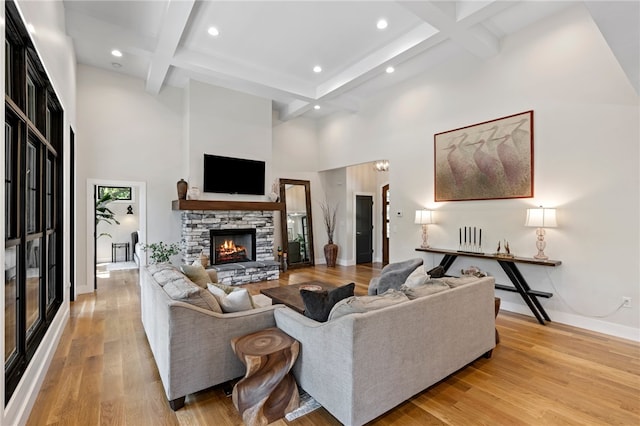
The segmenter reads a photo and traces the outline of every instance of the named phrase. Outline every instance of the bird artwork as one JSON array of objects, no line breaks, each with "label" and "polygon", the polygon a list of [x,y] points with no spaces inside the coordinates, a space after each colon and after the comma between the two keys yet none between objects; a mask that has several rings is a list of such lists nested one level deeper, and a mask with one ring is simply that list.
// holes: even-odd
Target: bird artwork
[{"label": "bird artwork", "polygon": [[533,110],[499,119],[464,127],[435,135],[435,201],[517,198],[532,196],[532,134]]}]

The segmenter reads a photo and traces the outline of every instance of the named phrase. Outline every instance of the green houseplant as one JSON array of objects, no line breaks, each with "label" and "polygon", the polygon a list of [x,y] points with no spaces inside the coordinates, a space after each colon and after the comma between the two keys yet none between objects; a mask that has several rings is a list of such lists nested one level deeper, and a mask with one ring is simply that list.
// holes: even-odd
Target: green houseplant
[{"label": "green houseplant", "polygon": [[[99,222],[104,222],[110,225],[120,225],[119,221],[115,217],[115,213],[106,206],[114,200],[112,194],[106,191],[101,197],[96,200],[95,211],[96,230]],[[105,236],[112,237],[109,233],[105,232],[101,232],[97,237],[98,238]]]},{"label": "green houseplant", "polygon": [[164,263],[169,262],[171,256],[179,253],[179,246],[175,243],[167,244],[161,241],[161,242],[149,244],[142,247],[144,251],[150,251],[150,257],[153,263]]}]

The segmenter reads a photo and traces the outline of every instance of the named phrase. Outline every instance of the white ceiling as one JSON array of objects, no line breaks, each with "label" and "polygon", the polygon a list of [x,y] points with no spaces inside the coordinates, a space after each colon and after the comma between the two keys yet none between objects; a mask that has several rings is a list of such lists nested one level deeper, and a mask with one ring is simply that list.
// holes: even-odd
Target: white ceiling
[{"label": "white ceiling", "polygon": [[[145,80],[146,90],[157,95],[165,84],[182,88],[191,79],[271,99],[282,121],[301,115],[319,117],[338,110],[357,111],[360,104],[378,91],[463,55],[485,60],[499,53],[502,38],[574,5],[578,1],[382,1],[195,1],[191,0],[95,1],[64,0],[67,31],[73,40],[78,62],[130,75]],[[614,2],[609,1],[585,3],[635,89],[640,94],[640,0]],[[376,29],[376,22],[381,18],[389,21],[386,30]],[[206,30],[211,26],[216,26],[221,34],[211,37]],[[122,50],[123,56],[117,59],[109,53],[114,49]],[[391,75],[384,71],[391,65],[397,70]],[[315,65],[322,66],[322,73],[312,72]],[[320,110],[312,109],[315,104],[322,106]]]}]

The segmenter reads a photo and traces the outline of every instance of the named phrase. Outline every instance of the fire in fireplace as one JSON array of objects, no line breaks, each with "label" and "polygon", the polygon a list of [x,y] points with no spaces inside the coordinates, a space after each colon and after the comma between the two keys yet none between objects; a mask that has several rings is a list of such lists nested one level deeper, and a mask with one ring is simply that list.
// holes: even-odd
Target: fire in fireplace
[{"label": "fire in fireplace", "polygon": [[255,256],[256,234],[255,229],[238,229],[216,230],[211,229],[210,232],[210,241],[211,253],[210,258],[213,264],[235,263],[255,260]]}]

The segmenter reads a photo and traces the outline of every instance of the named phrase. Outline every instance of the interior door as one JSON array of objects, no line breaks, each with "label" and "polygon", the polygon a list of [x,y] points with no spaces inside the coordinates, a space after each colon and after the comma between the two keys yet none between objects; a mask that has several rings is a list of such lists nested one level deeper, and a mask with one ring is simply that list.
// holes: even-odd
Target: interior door
[{"label": "interior door", "polygon": [[382,260],[383,266],[389,264],[389,230],[390,224],[389,220],[390,216],[389,184],[383,186],[382,191],[382,256]]},{"label": "interior door", "polygon": [[372,263],[373,244],[372,233],[373,229],[372,220],[373,198],[372,196],[360,195],[356,195],[356,263]]}]

